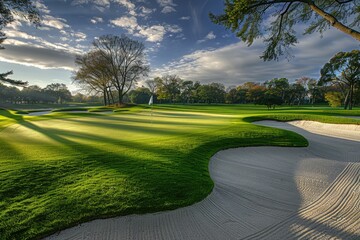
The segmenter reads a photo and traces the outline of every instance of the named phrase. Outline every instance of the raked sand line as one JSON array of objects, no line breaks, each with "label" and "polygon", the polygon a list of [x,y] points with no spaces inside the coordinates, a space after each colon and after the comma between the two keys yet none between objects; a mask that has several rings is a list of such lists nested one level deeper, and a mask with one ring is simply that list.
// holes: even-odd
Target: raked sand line
[{"label": "raked sand line", "polygon": [[[344,136],[352,140],[337,138],[315,134],[310,132],[311,127],[299,122],[285,123],[265,121],[257,124],[282,128],[300,133],[309,140],[309,148],[254,147],[240,148],[221,151],[212,157],[209,166],[210,173],[215,185],[213,192],[204,200],[191,206],[172,211],[141,215],[134,215],[93,221],[62,231],[46,239],[239,239],[247,237],[257,239],[297,239],[301,237],[305,239],[359,239],[360,233],[359,225],[360,213],[359,206],[360,176],[360,130],[356,128],[354,136]],[[339,129],[337,134],[341,135],[342,128],[337,125],[327,125],[332,129]],[[322,128],[322,132],[327,133],[329,128]]]}]

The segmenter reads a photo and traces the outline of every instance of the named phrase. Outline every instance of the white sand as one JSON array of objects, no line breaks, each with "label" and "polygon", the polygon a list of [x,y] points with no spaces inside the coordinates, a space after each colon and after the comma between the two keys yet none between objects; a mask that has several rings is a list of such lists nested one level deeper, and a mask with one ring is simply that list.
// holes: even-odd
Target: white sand
[{"label": "white sand", "polygon": [[[283,123],[264,121],[258,124],[283,128],[300,133],[309,140],[310,146],[305,148],[253,147],[232,149],[221,151],[212,157],[209,168],[215,187],[212,193],[204,200],[191,206],[173,211],[142,215],[132,215],[88,222],[53,235],[46,239],[243,239],[360,239],[360,128],[353,127],[302,122]],[[355,133],[349,136],[349,127]],[[344,138],[330,137],[335,134]],[[315,128],[317,134],[311,133]]]}]

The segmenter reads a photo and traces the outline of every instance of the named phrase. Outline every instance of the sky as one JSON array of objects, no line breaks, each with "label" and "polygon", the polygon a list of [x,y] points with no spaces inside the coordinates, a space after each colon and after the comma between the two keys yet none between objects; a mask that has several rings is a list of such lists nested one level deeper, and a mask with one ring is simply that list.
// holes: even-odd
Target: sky
[{"label": "sky", "polygon": [[14,71],[13,79],[28,81],[30,85],[38,85],[42,87],[52,83],[65,83],[74,93],[78,88],[72,81],[73,72],[77,70],[74,62],[75,56],[88,52],[95,37],[108,34],[119,35],[125,34],[131,38],[141,41],[145,44],[147,55],[151,70],[148,78],[171,74],[175,74],[185,80],[199,81],[204,84],[215,82],[220,82],[227,86],[236,86],[248,81],[261,82],[277,77],[285,77],[292,81],[303,76],[319,78],[321,68],[335,53],[359,48],[359,42],[335,29],[330,29],[323,34],[302,35],[305,26],[300,25],[296,26],[299,43],[293,48],[291,53],[294,57],[289,59],[283,58],[278,61],[264,62],[259,57],[265,48],[261,39],[256,40],[253,45],[249,47],[238,39],[235,34],[221,26],[210,22],[209,13],[219,14],[223,12],[224,6],[222,0],[64,0],[36,0],[35,3],[40,12],[42,21],[40,27],[35,27],[19,19],[3,29],[8,38],[3,44],[6,49],[0,51],[0,72]]}]

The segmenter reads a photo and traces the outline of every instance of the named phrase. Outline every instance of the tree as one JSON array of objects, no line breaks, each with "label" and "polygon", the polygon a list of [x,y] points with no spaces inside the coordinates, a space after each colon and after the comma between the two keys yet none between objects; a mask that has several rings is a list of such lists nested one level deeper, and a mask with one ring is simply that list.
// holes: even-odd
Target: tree
[{"label": "tree", "polygon": [[345,97],[344,108],[351,110],[353,106],[354,102],[354,92],[360,88],[360,50],[354,50],[350,52],[340,52],[331,58],[329,62],[325,64],[321,70],[320,84],[324,84],[330,82],[337,84],[345,91]]},{"label": "tree", "polygon": [[114,101],[112,90],[112,81],[113,77],[110,73],[110,68],[111,64],[108,59],[103,56],[99,50],[93,50],[81,56],[77,56],[75,62],[78,67],[79,67],[73,76],[74,82],[86,89],[90,92],[95,92],[95,95],[99,93],[103,94],[104,106],[110,104],[110,97],[113,103]]},{"label": "tree", "polygon": [[132,90],[128,93],[129,98],[132,104],[133,103],[140,104],[144,104],[148,103],[150,98],[152,94],[150,90],[147,88],[143,87],[139,87],[139,88]]},{"label": "tree", "polygon": [[342,98],[341,94],[338,92],[329,92],[325,94],[325,98],[327,102],[328,102],[330,106],[335,108],[341,106]]},{"label": "tree", "polygon": [[219,83],[211,83],[211,84],[199,86],[199,93],[198,91],[199,99],[200,101],[206,103],[224,103],[225,101],[225,94],[226,94],[224,85]]},{"label": "tree", "polygon": [[167,100],[172,103],[176,102],[180,96],[180,89],[183,82],[181,78],[176,75],[166,75],[164,76],[155,78],[154,81],[156,82],[156,86],[158,98],[159,99]]},{"label": "tree", "polygon": [[286,95],[289,89],[289,83],[288,79],[284,78],[275,78],[273,79],[264,83],[264,84],[267,88],[272,90],[272,92],[280,97],[282,102],[285,102],[287,96]]},{"label": "tree", "polygon": [[65,84],[57,83],[53,83],[48,85],[44,88],[44,91],[51,95],[55,97],[55,102],[57,102],[60,104],[61,104],[65,101],[70,101],[72,98],[71,94],[66,85]]},{"label": "tree", "polygon": [[[5,48],[1,45],[5,40],[7,35],[3,32],[3,28],[15,20],[14,16],[19,16],[28,21],[34,24],[39,24],[40,20],[38,11],[34,5],[32,0],[2,0],[0,3],[0,50]],[[19,86],[23,86],[27,85],[27,82],[17,80],[13,80],[8,78],[9,75],[13,74],[12,70],[7,72],[0,74],[0,82],[8,83],[9,84]]]},{"label": "tree", "polygon": [[100,37],[93,42],[93,48],[100,53],[102,57],[108,65],[107,71],[111,76],[112,82],[118,93],[118,103],[123,104],[123,98],[125,95],[141,77],[146,76],[149,71],[149,67],[147,64],[145,57],[145,47],[143,43],[135,40],[133,40],[124,35],[120,36],[109,35],[105,35]]},{"label": "tree", "polygon": [[[360,6],[358,0],[274,0],[270,1],[266,0],[225,0],[225,13],[217,16],[210,13],[210,18],[214,23],[223,25],[227,28],[231,29],[239,37],[250,46],[256,38],[263,37],[266,44],[266,48],[261,57],[264,61],[272,60],[276,60],[283,54],[289,55],[289,48],[297,43],[296,33],[294,30],[294,25],[299,23],[308,24],[305,34],[310,34],[316,32],[321,33],[331,27],[334,27],[342,32],[351,36],[360,42],[360,32],[354,28],[359,26],[360,18]],[[345,25],[348,21],[349,25]]]},{"label": "tree", "polygon": [[229,90],[226,94],[226,102],[232,104],[241,102],[240,101],[240,96],[238,90],[235,88],[233,88]]},{"label": "tree", "polygon": [[11,71],[4,73],[0,73],[0,82],[6,83],[11,85],[18,86],[25,86],[29,83],[27,82],[22,81],[18,80],[15,80],[8,78],[8,76],[13,74],[13,71]]}]

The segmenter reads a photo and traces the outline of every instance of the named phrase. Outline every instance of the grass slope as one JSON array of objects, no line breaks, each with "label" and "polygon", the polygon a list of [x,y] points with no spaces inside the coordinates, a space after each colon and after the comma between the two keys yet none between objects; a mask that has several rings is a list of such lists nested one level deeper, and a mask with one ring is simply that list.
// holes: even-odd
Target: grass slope
[{"label": "grass slope", "polygon": [[[213,185],[208,172],[208,162],[211,156],[219,150],[232,147],[269,145],[284,146],[306,146],[307,142],[303,137],[294,133],[282,130],[252,125],[252,120],[271,119],[284,120],[301,119],[318,120],[328,122],[351,123],[360,124],[359,120],[330,116],[344,114],[345,112],[322,109],[290,108],[268,111],[261,107],[236,105],[198,106],[178,106],[169,105],[155,107],[152,114],[147,106],[129,108],[117,113],[103,115],[94,113],[65,113],[61,112],[37,117],[17,115],[12,111],[0,110],[0,239],[35,239],[87,220],[103,217],[168,210],[188,205],[201,200],[211,192]],[[359,110],[351,112],[354,115],[360,115]]]}]

